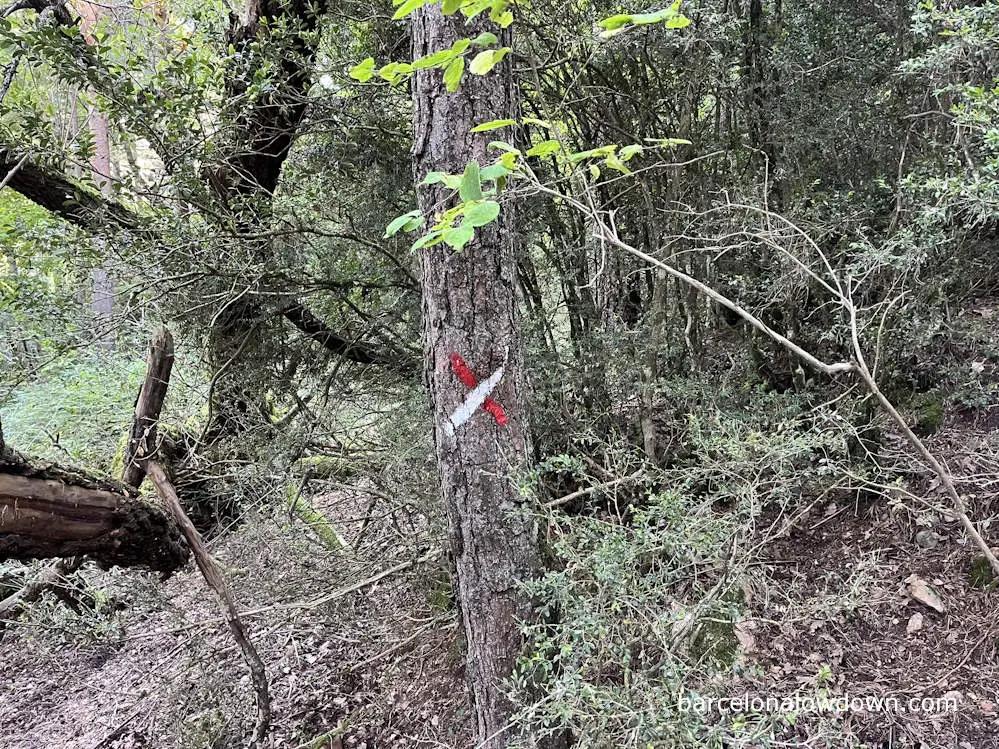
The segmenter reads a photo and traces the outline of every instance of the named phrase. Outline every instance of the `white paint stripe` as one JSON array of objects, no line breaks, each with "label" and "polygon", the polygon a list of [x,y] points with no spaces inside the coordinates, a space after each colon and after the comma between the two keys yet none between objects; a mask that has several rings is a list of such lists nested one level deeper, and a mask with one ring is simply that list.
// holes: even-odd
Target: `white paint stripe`
[{"label": "white paint stripe", "polygon": [[443,425],[443,429],[449,437],[454,438],[457,429],[470,419],[485,402],[498,385],[504,375],[504,366],[500,366],[488,379],[478,384],[468,395],[463,403],[454,411]]}]

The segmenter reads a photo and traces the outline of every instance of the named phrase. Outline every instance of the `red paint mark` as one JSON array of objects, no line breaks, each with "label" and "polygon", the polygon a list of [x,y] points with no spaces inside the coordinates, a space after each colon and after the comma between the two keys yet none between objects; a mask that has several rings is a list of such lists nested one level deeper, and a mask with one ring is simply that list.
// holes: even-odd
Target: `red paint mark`
[{"label": "red paint mark", "polygon": [[[478,380],[460,355],[456,353],[451,353],[450,358],[451,366],[455,374],[467,388],[472,389],[477,386]],[[507,424],[508,418],[500,404],[491,398],[487,398],[481,407],[490,414],[501,428]]]}]

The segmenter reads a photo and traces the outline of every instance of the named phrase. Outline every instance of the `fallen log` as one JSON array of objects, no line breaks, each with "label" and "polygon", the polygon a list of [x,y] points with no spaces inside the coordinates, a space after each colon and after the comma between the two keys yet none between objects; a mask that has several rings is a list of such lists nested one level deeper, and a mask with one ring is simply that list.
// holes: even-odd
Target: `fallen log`
[{"label": "fallen log", "polygon": [[163,573],[173,573],[187,562],[189,552],[177,527],[163,509],[138,496],[136,491],[117,482],[51,463],[33,463],[6,446],[0,456],[0,560],[15,559],[22,561],[85,555],[105,568],[112,566],[139,566]]}]

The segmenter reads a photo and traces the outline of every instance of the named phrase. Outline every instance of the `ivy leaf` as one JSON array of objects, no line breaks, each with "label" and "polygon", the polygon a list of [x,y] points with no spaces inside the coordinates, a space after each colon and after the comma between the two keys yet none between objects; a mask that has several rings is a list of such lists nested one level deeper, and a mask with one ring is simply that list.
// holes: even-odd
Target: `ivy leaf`
[{"label": "ivy leaf", "polygon": [[373,77],[375,66],[375,61],[373,57],[370,56],[350,69],[349,76],[361,83],[365,83]]},{"label": "ivy leaf", "polygon": [[480,167],[477,161],[473,160],[466,167],[459,190],[459,194],[463,202],[469,202],[483,199],[480,170]]},{"label": "ivy leaf", "polygon": [[443,78],[447,92],[453,92],[457,90],[464,72],[465,62],[463,57],[458,57],[451,62],[445,70]]},{"label": "ivy leaf", "polygon": [[466,225],[477,228],[489,224],[497,218],[500,212],[500,205],[497,201],[488,200],[483,202],[474,204],[466,211],[462,226]]}]

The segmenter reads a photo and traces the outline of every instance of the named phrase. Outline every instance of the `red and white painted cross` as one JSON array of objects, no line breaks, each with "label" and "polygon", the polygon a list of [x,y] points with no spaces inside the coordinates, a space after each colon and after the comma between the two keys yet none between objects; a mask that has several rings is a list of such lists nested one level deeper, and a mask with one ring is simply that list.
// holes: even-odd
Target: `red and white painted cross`
[{"label": "red and white painted cross", "polygon": [[469,420],[480,407],[491,415],[499,426],[504,426],[508,420],[502,406],[490,397],[502,379],[504,372],[504,366],[500,366],[489,378],[480,383],[462,358],[458,353],[451,353],[450,358],[451,368],[455,374],[470,391],[463,402],[457,407],[443,424],[444,431],[452,440],[456,435],[457,429]]}]

